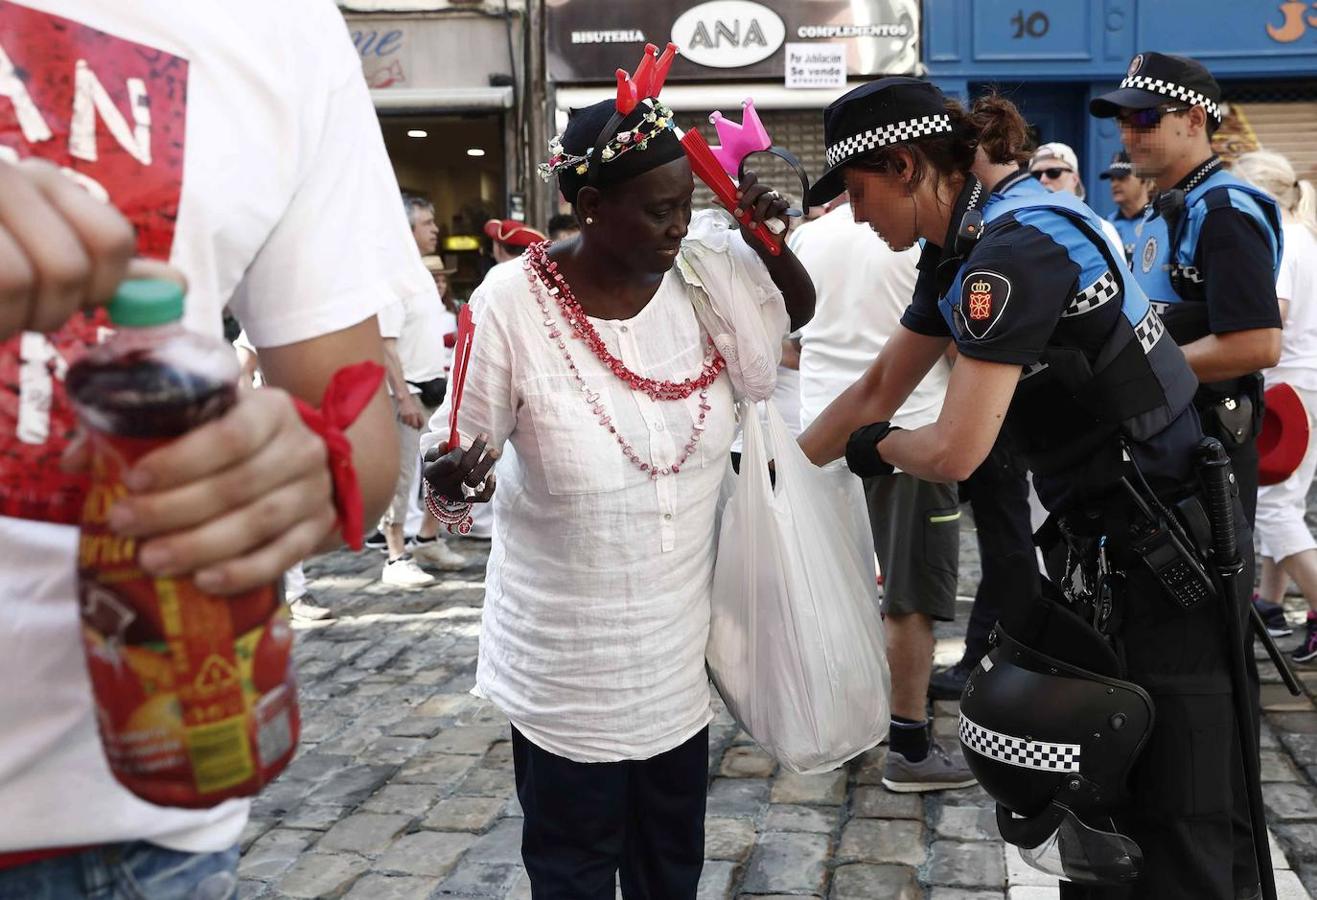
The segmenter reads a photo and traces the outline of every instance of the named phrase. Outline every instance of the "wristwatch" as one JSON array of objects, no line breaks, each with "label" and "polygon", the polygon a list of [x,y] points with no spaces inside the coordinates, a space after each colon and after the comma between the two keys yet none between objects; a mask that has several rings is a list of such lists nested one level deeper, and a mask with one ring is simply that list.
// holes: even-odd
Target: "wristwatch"
[{"label": "wristwatch", "polygon": [[892,432],[901,429],[888,422],[879,422],[864,426],[853,432],[848,441],[845,452],[847,466],[851,472],[863,478],[867,478],[893,474],[895,470],[893,465],[883,460],[878,451],[877,445]]}]

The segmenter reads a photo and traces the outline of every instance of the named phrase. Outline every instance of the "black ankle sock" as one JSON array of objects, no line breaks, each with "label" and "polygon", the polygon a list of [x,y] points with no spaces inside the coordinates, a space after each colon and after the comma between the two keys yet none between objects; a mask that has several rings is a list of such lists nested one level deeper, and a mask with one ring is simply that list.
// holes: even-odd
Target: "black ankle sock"
[{"label": "black ankle sock", "polygon": [[425,544],[437,541],[437,536],[426,538],[418,535],[412,539],[415,544]]},{"label": "black ankle sock", "polygon": [[919,762],[926,758],[929,752],[931,739],[928,720],[915,721],[896,715],[892,715],[889,744],[891,750],[900,753],[911,762]]}]

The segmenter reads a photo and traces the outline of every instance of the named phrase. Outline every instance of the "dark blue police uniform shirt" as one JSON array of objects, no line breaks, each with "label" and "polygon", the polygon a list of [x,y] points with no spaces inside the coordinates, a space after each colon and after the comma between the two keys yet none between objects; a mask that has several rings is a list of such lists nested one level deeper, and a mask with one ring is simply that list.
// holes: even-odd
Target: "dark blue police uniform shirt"
[{"label": "dark blue police uniform shirt", "polygon": [[[1049,510],[1056,511],[1109,492],[1120,469],[1120,445],[1114,434],[1101,444],[1102,452],[1067,463],[1063,470],[1039,473],[1052,466],[1034,464],[1055,449],[1073,445],[1075,435],[1093,433],[1094,416],[1074,402],[1071,389],[1063,387],[1039,361],[1046,347],[1057,348],[1078,359],[1094,362],[1123,316],[1139,318],[1144,312],[1126,310],[1124,293],[1113,286],[1101,302],[1085,305],[1093,286],[1110,267],[1089,236],[1062,214],[1035,208],[992,220],[960,270],[965,275],[946,298],[939,298],[934,273],[942,252],[926,246],[920,262],[920,283],[901,324],[918,334],[955,339],[959,353],[971,358],[1022,367],[1021,380],[1007,412],[1006,424],[1030,461],[1040,499]],[[1201,434],[1196,414],[1188,406],[1166,429],[1131,449],[1149,478],[1180,483],[1190,476],[1191,452]],[[1031,178],[1011,182],[1008,192],[993,193],[985,216],[990,218],[992,205],[1004,199],[1047,195],[1046,188]],[[1160,348],[1159,352],[1172,351],[1182,367],[1183,358],[1175,348]]]}]

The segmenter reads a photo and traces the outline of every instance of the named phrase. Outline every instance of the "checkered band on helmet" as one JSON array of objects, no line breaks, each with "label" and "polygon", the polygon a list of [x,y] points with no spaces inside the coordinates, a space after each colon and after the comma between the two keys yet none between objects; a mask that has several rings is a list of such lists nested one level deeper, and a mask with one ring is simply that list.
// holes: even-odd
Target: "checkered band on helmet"
[{"label": "checkered band on helmet", "polygon": [[1081,745],[1043,742],[1002,734],[988,729],[970,720],[962,713],[960,719],[959,734],[962,744],[970,750],[996,761],[1019,767],[1049,772],[1066,773],[1079,772]]},{"label": "checkered band on helmet", "polygon": [[846,138],[827,148],[826,155],[828,167],[835,166],[848,159],[871,150],[933,134],[951,132],[952,128],[949,115],[930,115],[872,129]]},{"label": "checkered band on helmet", "polygon": [[1201,105],[1218,124],[1223,120],[1220,108],[1216,102],[1205,96],[1184,86],[1164,80],[1141,75],[1129,75],[1121,82],[1120,87],[1144,90],[1159,94],[1194,105]]}]

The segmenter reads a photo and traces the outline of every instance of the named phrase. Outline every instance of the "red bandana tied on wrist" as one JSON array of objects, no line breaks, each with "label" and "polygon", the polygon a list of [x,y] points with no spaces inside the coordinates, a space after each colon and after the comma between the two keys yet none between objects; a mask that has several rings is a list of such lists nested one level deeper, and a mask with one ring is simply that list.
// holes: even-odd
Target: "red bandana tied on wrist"
[{"label": "red bandana tied on wrist", "polygon": [[334,499],[341,536],[350,549],[360,551],[364,546],[364,513],[361,494],[352,457],[352,445],[344,431],[352,425],[374,396],[384,378],[384,368],[371,360],[339,368],[331,378],[318,409],[298,398],[293,398],[297,410],[306,427],[321,437],[328,451],[328,463],[334,487]]}]

